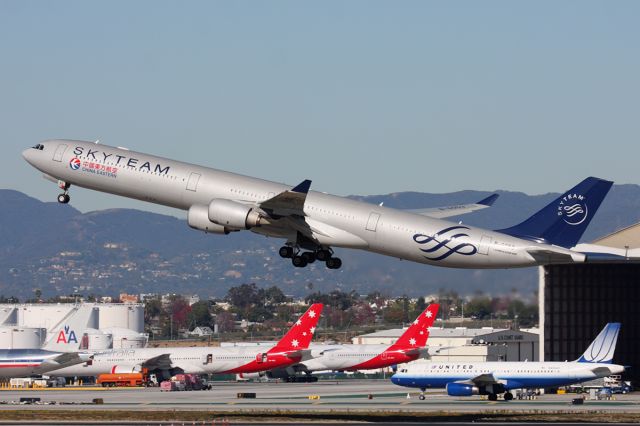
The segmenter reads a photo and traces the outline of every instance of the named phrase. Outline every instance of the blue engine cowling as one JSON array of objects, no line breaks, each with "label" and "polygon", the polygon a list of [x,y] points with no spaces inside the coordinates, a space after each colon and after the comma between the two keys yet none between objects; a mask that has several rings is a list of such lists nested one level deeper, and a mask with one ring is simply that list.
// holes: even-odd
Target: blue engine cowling
[{"label": "blue engine cowling", "polygon": [[478,395],[479,391],[478,387],[468,384],[452,382],[446,385],[446,390],[449,396],[467,396]]}]

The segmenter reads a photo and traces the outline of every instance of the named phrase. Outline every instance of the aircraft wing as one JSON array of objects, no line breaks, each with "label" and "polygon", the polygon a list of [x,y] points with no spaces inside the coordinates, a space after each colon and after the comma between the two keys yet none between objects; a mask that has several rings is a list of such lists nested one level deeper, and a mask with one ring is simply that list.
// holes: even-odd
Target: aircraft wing
[{"label": "aircraft wing", "polygon": [[305,180],[290,190],[285,191],[278,194],[271,198],[264,201],[259,204],[259,207],[268,213],[273,217],[279,217],[295,215],[304,216],[304,204],[311,184],[311,180]]},{"label": "aircraft wing", "polygon": [[489,374],[482,374],[473,378],[468,381],[469,382],[477,386],[485,386],[499,383],[495,378],[492,373],[487,373]]},{"label": "aircraft wing", "polygon": [[444,218],[452,216],[456,216],[491,207],[500,194],[493,194],[475,203],[430,208],[418,209],[407,209],[406,211],[434,218]]},{"label": "aircraft wing", "polygon": [[58,369],[74,365],[83,363],[89,361],[93,358],[93,355],[87,353],[70,352],[66,353],[62,353],[52,358],[50,358],[42,362],[40,366],[35,370],[41,369],[44,371],[50,371],[53,369]]},{"label": "aircraft wing", "polygon": [[150,370],[158,369],[163,370],[167,370],[172,368],[172,362],[170,358],[170,353],[166,353],[150,358],[143,362],[141,366]]}]

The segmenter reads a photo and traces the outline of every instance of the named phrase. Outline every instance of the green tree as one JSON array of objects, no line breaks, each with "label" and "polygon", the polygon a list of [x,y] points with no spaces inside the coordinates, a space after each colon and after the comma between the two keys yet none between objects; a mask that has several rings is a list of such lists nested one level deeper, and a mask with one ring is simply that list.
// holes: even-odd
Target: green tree
[{"label": "green tree", "polygon": [[210,309],[210,305],[208,301],[200,301],[191,305],[191,308],[188,321],[191,327],[189,328],[194,328],[198,326],[211,326],[212,320]]}]

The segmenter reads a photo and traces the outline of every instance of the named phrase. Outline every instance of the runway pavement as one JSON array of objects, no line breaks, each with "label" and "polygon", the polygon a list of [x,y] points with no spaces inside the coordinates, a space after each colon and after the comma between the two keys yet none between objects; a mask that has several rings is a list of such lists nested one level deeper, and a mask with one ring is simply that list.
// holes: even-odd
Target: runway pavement
[{"label": "runway pavement", "polygon": [[[393,385],[387,380],[348,380],[344,381],[322,381],[315,383],[238,383],[222,382],[215,385],[214,389],[207,391],[162,392],[157,388],[76,389],[18,390],[0,390],[0,410],[14,410],[18,407],[40,410],[104,410],[180,410],[251,411],[274,412],[285,411],[310,413],[334,410],[371,413],[380,412],[406,413],[447,412],[451,413],[496,412],[530,413],[539,411],[550,412],[587,412],[592,411],[616,413],[640,413],[640,394],[618,395],[614,401],[587,401],[582,405],[570,405],[571,400],[577,395],[544,395],[535,400],[520,400],[491,402],[476,396],[464,398],[450,397],[440,391],[428,391],[426,401],[419,400],[417,391],[409,390],[411,398],[407,398],[408,389]],[[14,404],[22,397],[38,397],[45,404],[23,406]],[[237,399],[237,393],[256,392],[256,399]],[[94,398],[101,398],[104,404],[90,404]]]}]

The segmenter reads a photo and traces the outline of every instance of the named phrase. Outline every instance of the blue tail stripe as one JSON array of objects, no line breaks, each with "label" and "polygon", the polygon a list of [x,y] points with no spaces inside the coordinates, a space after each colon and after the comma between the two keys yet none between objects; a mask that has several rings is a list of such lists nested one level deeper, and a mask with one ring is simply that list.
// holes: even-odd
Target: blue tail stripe
[{"label": "blue tail stripe", "polygon": [[608,323],[583,354],[576,362],[593,363],[612,363],[618,337],[621,325],[620,323]]},{"label": "blue tail stripe", "polygon": [[593,177],[589,177],[565,193],[523,222],[515,226],[496,231],[520,238],[571,248],[577,244],[606,195],[612,186],[613,182]]}]

